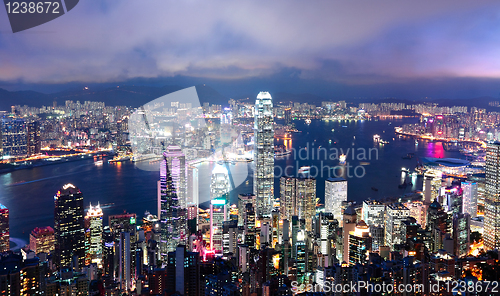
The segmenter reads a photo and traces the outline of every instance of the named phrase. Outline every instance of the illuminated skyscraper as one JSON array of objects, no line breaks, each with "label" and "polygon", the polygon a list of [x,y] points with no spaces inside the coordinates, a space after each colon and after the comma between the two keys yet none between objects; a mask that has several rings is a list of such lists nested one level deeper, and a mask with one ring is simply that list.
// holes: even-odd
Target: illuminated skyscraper
[{"label": "illuminated skyscraper", "polygon": [[94,207],[90,204],[90,207],[85,218],[88,222],[88,241],[87,256],[92,263],[96,263],[100,264],[102,260],[102,246],[103,220],[103,213],[101,208],[99,204]]},{"label": "illuminated skyscraper", "polygon": [[423,187],[424,195],[424,204],[426,205],[430,205],[439,195],[439,191],[442,185],[442,173],[438,171],[434,170],[429,170],[425,172],[424,177]]},{"label": "illuminated skyscraper", "polygon": [[364,202],[363,200],[363,205],[362,210],[363,220],[368,226],[375,225],[383,225],[384,223],[385,209],[385,205],[377,201],[373,200],[365,200]]},{"label": "illuminated skyscraper", "polygon": [[0,252],[5,252],[9,250],[10,250],[10,241],[9,220],[9,210],[4,205],[0,204]]},{"label": "illuminated skyscraper", "polygon": [[68,268],[78,264],[79,268],[84,265],[85,253],[85,240],[84,217],[83,195],[79,189],[72,184],[66,184],[58,191],[54,197],[55,203],[54,221],[55,239],[55,251],[54,262],[58,268]]},{"label": "illuminated skyscraper", "polygon": [[255,107],[254,132],[254,159],[255,169],[253,182],[254,192],[256,196],[257,206],[256,212],[257,216],[265,216],[270,217],[273,205],[274,195],[274,130],[273,105],[271,95],[267,92],[260,92],[257,97]]},{"label": "illuminated skyscraper", "polygon": [[224,195],[230,191],[231,187],[229,177],[228,170],[222,165],[217,164],[212,171],[211,182],[211,187],[210,185],[211,193],[211,199],[215,199]]},{"label": "illuminated skyscraper", "polygon": [[40,153],[41,149],[40,132],[40,125],[38,121],[34,121],[27,123],[27,145],[28,155],[32,155]]},{"label": "illuminated skyscraper", "polygon": [[185,203],[185,157],[179,147],[175,146],[169,146],[163,154],[164,159],[161,164],[160,171],[159,194],[159,200],[158,204],[159,210],[159,217],[161,225],[160,244],[160,250],[163,260],[167,261],[168,252],[172,252],[176,249],[177,245],[184,242],[186,238],[187,225]]},{"label": "illuminated skyscraper", "polygon": [[0,145],[1,145],[0,149],[4,158],[26,156],[28,152],[27,143],[27,130],[26,125],[24,119],[16,119],[6,118],[1,120],[1,126],[0,133],[1,138]]},{"label": "illuminated skyscraper", "polygon": [[349,231],[349,265],[354,265],[358,263],[363,264],[367,263],[368,261],[367,259],[368,253],[371,249],[372,245],[372,239],[370,234],[368,225],[362,220],[356,225],[354,231]]},{"label": "illuminated skyscraper", "polygon": [[296,202],[296,178],[283,176],[280,179],[280,215],[282,220],[286,220],[291,221],[292,216],[296,214],[294,210],[294,205]]},{"label": "illuminated skyscraper", "polygon": [[246,206],[249,202],[254,208],[256,203],[255,199],[255,195],[251,194],[239,194],[238,197],[238,226],[244,226]]},{"label": "illuminated skyscraper", "polygon": [[216,255],[221,256],[223,255],[223,222],[227,220],[228,211],[227,194],[222,196],[211,200],[210,209],[210,240],[211,250],[214,250]]},{"label": "illuminated skyscraper", "polygon": [[500,142],[496,142],[487,146],[486,161],[485,207],[484,230],[484,245],[487,250],[496,249],[500,249]]},{"label": "illuminated skyscraper", "polygon": [[328,178],[325,182],[325,212],[333,213],[335,220],[336,218],[339,222],[341,228],[343,224],[343,216],[341,210],[342,206],[342,202],[347,201],[347,180],[343,178]]},{"label": "illuminated skyscraper", "polygon": [[36,253],[34,254],[45,253],[49,254],[54,251],[54,245],[55,241],[54,236],[54,229],[49,226],[45,227],[38,227],[33,230],[30,235],[30,249]]},{"label": "illuminated skyscraper", "polygon": [[187,206],[193,206],[198,207],[199,205],[199,190],[198,173],[198,169],[196,166],[192,165],[188,165],[187,186]]},{"label": "illuminated skyscraper", "polygon": [[312,231],[312,219],[315,215],[316,207],[316,179],[311,178],[280,177],[280,211],[281,219],[291,220],[295,214],[301,220],[305,220],[305,226],[307,231]]},{"label": "illuminated skyscraper", "polygon": [[401,234],[401,224],[410,214],[410,210],[400,203],[396,203],[386,206],[385,231],[385,245],[389,246],[392,250],[395,244],[400,244],[405,242]]},{"label": "illuminated skyscraper", "polygon": [[468,213],[469,214],[471,218],[475,218],[477,215],[477,210],[478,188],[478,184],[475,182],[462,182],[461,187],[463,191],[462,200],[462,208],[464,213]]}]

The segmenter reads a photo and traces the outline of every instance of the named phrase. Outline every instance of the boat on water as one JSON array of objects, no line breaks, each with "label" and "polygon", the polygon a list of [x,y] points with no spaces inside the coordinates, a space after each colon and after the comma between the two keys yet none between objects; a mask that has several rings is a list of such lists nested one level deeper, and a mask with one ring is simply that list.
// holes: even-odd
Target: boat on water
[{"label": "boat on water", "polygon": [[346,155],[343,154],[339,156],[339,163],[341,164],[345,164],[346,162]]},{"label": "boat on water", "polygon": [[311,168],[310,166],[303,166],[299,168],[298,173],[303,173],[301,174],[309,173]]},{"label": "boat on water", "polygon": [[99,161],[95,161],[94,164],[94,165],[99,166],[103,165],[103,160],[97,160]]},{"label": "boat on water", "polygon": [[311,124],[311,119],[307,118],[306,120],[305,118],[305,122],[307,125]]},{"label": "boat on water", "polygon": [[378,188],[374,187],[372,187],[370,188],[374,191],[378,191]]}]

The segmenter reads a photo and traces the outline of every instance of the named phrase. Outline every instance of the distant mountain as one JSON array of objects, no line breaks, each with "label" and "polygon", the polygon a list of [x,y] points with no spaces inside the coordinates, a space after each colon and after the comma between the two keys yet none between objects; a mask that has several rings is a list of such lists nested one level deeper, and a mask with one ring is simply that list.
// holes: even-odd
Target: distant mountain
[{"label": "distant mountain", "polygon": [[[59,105],[64,105],[66,100],[78,101],[82,102],[87,101],[100,101],[112,106],[127,106],[138,107],[164,95],[183,89],[184,87],[173,85],[158,87],[140,86],[126,85],[117,87],[101,89],[85,89],[60,92],[51,94],[47,94],[31,91],[23,91],[11,92],[4,89],[0,89],[0,110],[10,110],[12,105],[25,105],[37,107],[46,106],[52,106],[54,101]],[[196,89],[202,105],[205,101],[213,104],[228,105],[228,99],[209,86],[203,85],[197,85]]]}]

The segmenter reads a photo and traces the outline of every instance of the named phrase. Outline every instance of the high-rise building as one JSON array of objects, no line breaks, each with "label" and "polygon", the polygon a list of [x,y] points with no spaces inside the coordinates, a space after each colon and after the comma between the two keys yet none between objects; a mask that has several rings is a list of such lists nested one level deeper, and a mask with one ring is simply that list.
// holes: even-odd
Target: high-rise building
[{"label": "high-rise building", "polygon": [[199,190],[198,173],[198,169],[196,166],[192,165],[188,165],[187,189],[187,205],[190,206],[194,206],[198,207],[199,205]]},{"label": "high-rise building", "polygon": [[215,255],[222,256],[223,252],[223,222],[227,220],[228,210],[227,194],[217,198],[211,200],[210,209],[210,242],[211,250],[215,251]]},{"label": "high-rise building", "polygon": [[470,241],[470,215],[467,213],[458,213],[453,216],[453,242],[454,250],[453,252],[455,256],[460,257],[468,255],[469,251]]},{"label": "high-rise building", "polygon": [[244,226],[244,220],[246,208],[246,204],[251,203],[255,209],[256,203],[255,194],[247,193],[249,194],[239,194],[238,197],[238,226]]},{"label": "high-rise building", "polygon": [[10,238],[9,219],[9,211],[7,207],[1,204],[0,205],[0,252],[5,252],[9,250],[10,250]]},{"label": "high-rise building", "polygon": [[362,212],[363,220],[366,224],[370,226],[373,225],[383,225],[384,223],[385,209],[385,205],[377,201],[373,200],[365,200],[364,202],[363,200]]},{"label": "high-rise building", "polygon": [[103,243],[102,239],[103,229],[103,212],[99,204],[96,206],[92,206],[91,203],[89,209],[85,218],[87,222],[88,228],[87,230],[88,234],[88,238],[87,242],[88,246],[87,251],[87,257],[92,263],[96,263],[100,265],[102,260],[102,249]]},{"label": "high-rise building", "polygon": [[471,218],[475,218],[477,215],[478,188],[478,184],[476,182],[472,182],[466,181],[468,182],[463,182],[461,183],[462,195],[462,211],[469,214]]},{"label": "high-rise building", "polygon": [[234,256],[237,254],[238,236],[238,231],[237,220],[231,220],[227,221],[223,221],[223,254],[225,257],[229,257],[230,255]]},{"label": "high-rise building", "polygon": [[316,179],[312,178],[296,178],[296,203],[294,206],[296,212],[300,220],[305,220],[305,231],[312,231],[312,220],[316,213]]},{"label": "high-rise building", "polygon": [[285,108],[284,111],[284,116],[285,124],[289,125],[292,121],[291,108]]},{"label": "high-rise building", "polygon": [[282,220],[286,219],[290,221],[293,215],[297,215],[295,211],[294,206],[296,203],[296,178],[292,177],[282,176],[280,179],[280,199],[279,197],[280,205],[280,215]]},{"label": "high-rise building", "polygon": [[184,155],[178,146],[169,146],[163,154],[164,159],[161,164],[160,171],[159,191],[158,195],[159,199],[158,203],[160,224],[161,231],[160,238],[160,252],[164,261],[167,261],[168,252],[174,251],[179,243],[183,243],[186,239],[187,226],[185,204],[185,174],[186,168]]},{"label": "high-rise building", "polygon": [[426,227],[427,208],[430,206],[425,204],[421,201],[411,201],[403,204],[409,209],[410,213],[409,215],[414,218],[417,222],[424,230]]},{"label": "high-rise building", "polygon": [[487,250],[496,249],[500,249],[500,141],[487,145],[486,156],[485,201],[484,235],[483,233],[484,241],[484,245]]},{"label": "high-rise building", "polygon": [[0,135],[1,139],[0,144],[1,145],[0,150],[2,153],[3,158],[18,157],[22,157],[28,155],[27,138],[27,131],[26,124],[24,119],[19,119],[5,118],[1,120],[1,124]]},{"label": "high-rise building", "polygon": [[211,199],[215,199],[224,195],[228,193],[231,189],[229,174],[227,169],[225,166],[217,164],[212,171],[211,182],[210,191],[211,189]]},{"label": "high-rise building", "polygon": [[166,287],[172,289],[165,291],[169,294],[173,294],[175,292],[180,293],[177,295],[191,295],[195,296],[200,295],[200,276],[200,263],[199,265],[200,257],[198,252],[188,252],[185,246],[179,245],[174,252],[170,252],[168,255],[167,274],[166,281]]},{"label": "high-rise building", "polygon": [[409,209],[404,206],[405,205],[398,203],[387,205],[386,209],[385,230],[385,245],[389,246],[392,250],[396,244],[401,244],[406,242],[406,238],[403,238],[401,234],[401,225],[404,220],[409,216]]},{"label": "high-rise building", "polygon": [[343,224],[343,216],[341,211],[342,203],[343,202],[347,201],[347,180],[343,178],[328,178],[325,182],[325,212],[329,212],[333,214],[335,219],[339,220],[340,228]]},{"label": "high-rise building", "polygon": [[63,268],[80,267],[84,265],[85,255],[85,240],[84,217],[83,195],[79,189],[72,184],[66,184],[54,195],[55,204],[54,221],[55,243],[55,251],[54,258],[55,265],[59,268]]},{"label": "high-rise building", "polygon": [[307,231],[312,231],[312,220],[315,215],[316,205],[316,179],[311,178],[280,177],[280,211],[281,219],[291,220],[291,217],[295,215],[301,220],[305,220],[306,224],[305,225]]},{"label": "high-rise building", "polygon": [[342,228],[342,250],[341,256],[342,256],[341,260],[349,264],[349,232],[354,231],[357,224],[357,213],[352,204],[350,204],[343,213],[343,218],[344,224]]},{"label": "high-rise building", "polygon": [[274,193],[274,131],[273,104],[271,95],[267,92],[260,92],[257,97],[255,107],[254,132],[254,158],[255,168],[253,184],[254,188],[254,194],[256,195],[257,207],[256,212],[257,216],[271,216],[271,212],[273,207]]},{"label": "high-rise building", "polygon": [[349,265],[354,265],[358,263],[363,264],[368,263],[368,254],[372,247],[372,240],[369,229],[368,225],[362,220],[358,222],[354,230],[349,232]]},{"label": "high-rise building", "polygon": [[425,172],[424,177],[423,187],[424,195],[424,204],[428,205],[432,203],[432,201],[438,198],[440,189],[442,185],[442,173],[438,171],[434,170],[429,170]]},{"label": "high-rise building", "polygon": [[40,153],[41,149],[40,132],[40,125],[38,121],[32,121],[28,123],[27,124],[27,145],[28,155],[34,155]]},{"label": "high-rise building", "polygon": [[36,253],[34,254],[45,253],[49,254],[54,251],[55,238],[54,237],[54,229],[49,226],[45,227],[38,227],[33,230],[30,235],[30,249]]},{"label": "high-rise building", "polygon": [[119,262],[118,267],[118,277],[120,288],[124,291],[128,291],[131,289],[132,279],[131,269],[132,265],[131,246],[131,237],[130,232],[124,231],[119,234],[118,255]]}]

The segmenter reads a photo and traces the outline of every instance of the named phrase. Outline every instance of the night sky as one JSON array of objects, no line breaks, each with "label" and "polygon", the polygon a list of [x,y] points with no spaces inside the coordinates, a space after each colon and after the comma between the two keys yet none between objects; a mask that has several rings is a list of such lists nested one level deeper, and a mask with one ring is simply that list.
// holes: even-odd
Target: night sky
[{"label": "night sky", "polygon": [[116,83],[146,78],[157,83],[191,85],[205,82],[227,96],[238,96],[264,89],[276,92],[310,93],[328,97],[384,97],[417,98],[426,97],[463,99],[481,96],[500,97],[500,1],[391,1],[387,0],[351,1],[262,1],[258,0],[238,1],[92,0],[82,0],[73,10],[58,19],[29,30],[12,34],[5,9],[0,8],[0,87],[10,90],[30,89],[59,90],[66,83]]}]

